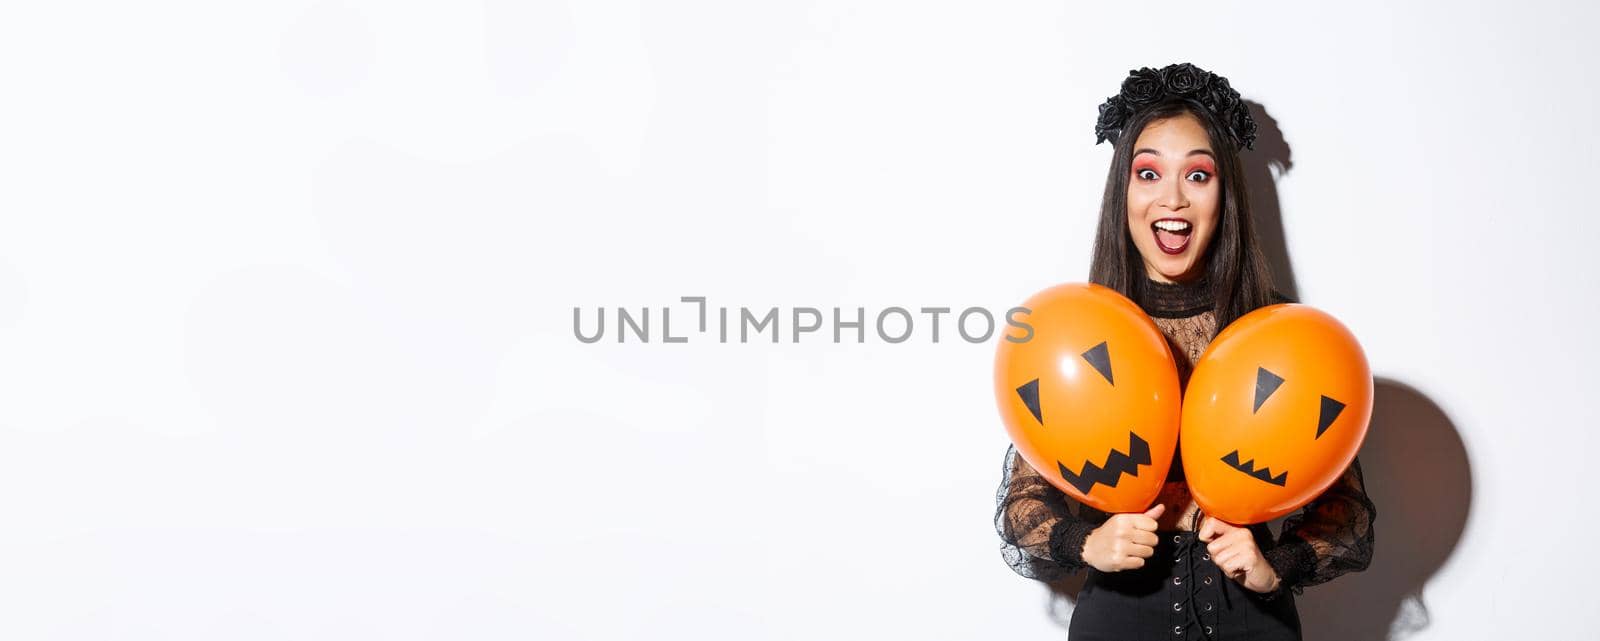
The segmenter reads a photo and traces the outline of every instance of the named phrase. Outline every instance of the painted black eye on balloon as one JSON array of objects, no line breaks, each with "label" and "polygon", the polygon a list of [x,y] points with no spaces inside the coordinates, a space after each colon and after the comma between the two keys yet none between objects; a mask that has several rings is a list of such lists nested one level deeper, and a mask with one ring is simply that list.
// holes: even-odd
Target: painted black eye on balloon
[{"label": "painted black eye on balloon", "polygon": [[1318,439],[1330,427],[1333,422],[1340,414],[1345,407],[1345,404],[1341,402],[1323,395],[1321,401],[1318,426],[1316,435]]},{"label": "painted black eye on balloon", "polygon": [[1039,379],[1036,378],[1018,387],[1016,391],[1023,402],[1030,412],[1041,425],[1043,424],[1038,391]]},{"label": "painted black eye on balloon", "polygon": [[1082,357],[1102,375],[1109,384],[1115,385],[1112,370],[1107,341],[1099,344],[1082,353]]},{"label": "painted black eye on balloon", "polygon": [[1254,404],[1252,414],[1256,413],[1262,405],[1283,383],[1285,379],[1262,367],[1258,367],[1257,380],[1255,390]]}]

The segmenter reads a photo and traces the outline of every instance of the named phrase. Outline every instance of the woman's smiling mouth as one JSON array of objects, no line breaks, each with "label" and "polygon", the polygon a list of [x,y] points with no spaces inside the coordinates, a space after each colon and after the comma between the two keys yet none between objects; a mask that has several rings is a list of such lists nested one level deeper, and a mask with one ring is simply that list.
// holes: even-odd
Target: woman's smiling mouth
[{"label": "woman's smiling mouth", "polygon": [[1182,253],[1187,247],[1193,227],[1191,223],[1181,218],[1163,218],[1152,223],[1151,228],[1155,238],[1157,246],[1165,253],[1171,255]]}]

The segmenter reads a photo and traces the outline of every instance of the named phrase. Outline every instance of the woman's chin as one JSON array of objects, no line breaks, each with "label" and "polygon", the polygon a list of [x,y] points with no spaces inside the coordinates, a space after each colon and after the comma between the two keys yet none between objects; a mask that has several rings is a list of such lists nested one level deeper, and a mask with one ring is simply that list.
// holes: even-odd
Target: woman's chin
[{"label": "woman's chin", "polygon": [[1186,261],[1172,265],[1168,260],[1153,265],[1155,273],[1151,277],[1156,280],[1168,282],[1186,282],[1198,276],[1192,265]]}]

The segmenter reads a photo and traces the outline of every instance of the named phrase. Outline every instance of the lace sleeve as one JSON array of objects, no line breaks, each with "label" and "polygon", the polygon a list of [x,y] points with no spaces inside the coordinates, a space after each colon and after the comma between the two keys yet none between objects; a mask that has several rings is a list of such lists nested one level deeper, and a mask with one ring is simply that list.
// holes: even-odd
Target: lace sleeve
[{"label": "lace sleeve", "polygon": [[1322,583],[1348,572],[1366,570],[1371,560],[1374,544],[1373,524],[1376,514],[1375,506],[1366,494],[1359,459],[1354,459],[1343,475],[1322,494],[1296,513],[1286,518],[1276,546],[1263,553],[1282,581],[1282,585],[1300,595],[1302,588]]},{"label": "lace sleeve", "polygon": [[1083,542],[1095,526],[1072,513],[1069,506],[1070,498],[1044,478],[1015,451],[1015,445],[1010,445],[1007,450],[1003,467],[1003,476],[996,497],[995,526],[1002,540],[1002,555],[1009,566],[1020,575],[1043,581],[1052,581],[1072,574],[1086,566],[1082,556]]}]

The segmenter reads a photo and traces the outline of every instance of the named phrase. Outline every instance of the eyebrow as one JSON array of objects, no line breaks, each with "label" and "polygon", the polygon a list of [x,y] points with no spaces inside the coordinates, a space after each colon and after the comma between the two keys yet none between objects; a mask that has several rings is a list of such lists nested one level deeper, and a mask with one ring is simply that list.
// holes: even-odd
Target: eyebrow
[{"label": "eyebrow", "polygon": [[[1145,153],[1149,153],[1159,157],[1163,155],[1160,152],[1152,148],[1140,148],[1135,151],[1133,155],[1136,156]],[[1215,159],[1214,153],[1206,149],[1197,149],[1192,150],[1185,156],[1204,155],[1210,156]]]}]

